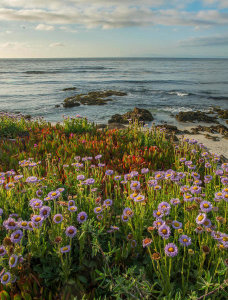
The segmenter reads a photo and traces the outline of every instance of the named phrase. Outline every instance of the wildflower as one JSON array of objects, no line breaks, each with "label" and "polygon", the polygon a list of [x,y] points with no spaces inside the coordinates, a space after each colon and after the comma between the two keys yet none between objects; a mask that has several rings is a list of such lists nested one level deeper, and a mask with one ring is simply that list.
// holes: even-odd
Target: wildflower
[{"label": "wildflower", "polygon": [[114,180],[118,181],[121,180],[121,176],[118,175],[114,177]]},{"label": "wildflower", "polygon": [[172,198],[170,201],[171,204],[175,206],[179,204],[180,204],[180,200],[177,198]]},{"label": "wildflower", "polygon": [[158,219],[154,221],[153,224],[154,227],[158,228],[164,224],[165,224],[165,220],[164,222],[162,219]]},{"label": "wildflower", "polygon": [[48,201],[53,200],[53,198],[49,196],[48,196],[44,198],[44,201]]},{"label": "wildflower", "polygon": [[141,174],[146,174],[150,171],[149,170],[148,168],[144,168],[142,169],[141,170]]},{"label": "wildflower", "polygon": [[131,209],[127,207],[127,209],[126,207],[123,211],[123,215],[127,216],[128,217],[132,217],[134,214],[135,213],[131,210],[133,209]]},{"label": "wildflower", "polygon": [[184,201],[187,202],[192,202],[193,200],[193,196],[190,194],[184,194]]},{"label": "wildflower", "polygon": [[41,197],[43,195],[43,191],[39,189],[39,190],[36,191],[36,193],[37,197]]},{"label": "wildflower", "polygon": [[98,215],[96,216],[99,221],[103,219],[103,215],[99,214],[101,215]]},{"label": "wildflower", "polygon": [[200,225],[204,223],[206,219],[206,214],[204,213],[200,213],[196,218],[196,223]]},{"label": "wildflower", "polygon": [[174,229],[178,229],[182,228],[182,223],[178,221],[174,220],[172,223],[172,226]]},{"label": "wildflower", "polygon": [[202,247],[202,251],[206,254],[209,254],[210,250],[210,249],[207,245],[203,245]]},{"label": "wildflower", "polygon": [[165,254],[170,257],[172,257],[177,256],[178,252],[178,250],[177,246],[173,243],[168,243],[165,247]]},{"label": "wildflower", "polygon": [[223,199],[223,193],[222,192],[219,192],[215,193],[215,199]]},{"label": "wildflower", "polygon": [[191,193],[195,194],[199,194],[200,193],[202,188],[197,185],[196,186],[192,186],[190,189]]},{"label": "wildflower", "polygon": [[18,260],[18,256],[16,255],[11,255],[11,257],[9,259],[9,264],[10,268],[14,268],[17,264]]},{"label": "wildflower", "polygon": [[106,170],[105,174],[108,175],[113,175],[114,171],[112,170]]},{"label": "wildflower", "polygon": [[160,260],[161,258],[161,257],[160,253],[156,252],[154,253],[153,253],[151,257],[152,257],[153,260]]},{"label": "wildflower", "polygon": [[42,207],[43,203],[43,201],[39,199],[32,199],[32,201],[31,199],[29,203],[30,205],[33,209],[40,209]]},{"label": "wildflower", "polygon": [[75,201],[73,200],[69,200],[68,203],[68,207],[73,206],[75,206]]},{"label": "wildflower", "polygon": [[93,178],[89,178],[83,182],[87,185],[91,185],[95,183],[95,180]]},{"label": "wildflower", "polygon": [[147,238],[143,240],[143,248],[147,247],[152,243],[152,239],[148,238]]},{"label": "wildflower", "polygon": [[17,222],[12,218],[9,218],[3,222],[3,226],[8,230],[15,230],[18,226]]},{"label": "wildflower", "polygon": [[100,154],[94,157],[96,158],[94,159],[98,160],[103,156]]},{"label": "wildflower", "polygon": [[72,238],[76,235],[77,231],[77,229],[73,226],[69,226],[66,230],[66,235],[71,238]]},{"label": "wildflower", "polygon": [[61,193],[57,190],[56,191],[52,191],[48,193],[48,197],[53,198],[51,199],[56,199],[60,197]]},{"label": "wildflower", "polygon": [[64,217],[60,214],[56,214],[55,216],[54,214],[53,221],[54,223],[58,224],[62,222],[63,218]]},{"label": "wildflower", "polygon": [[77,180],[81,181],[85,179],[85,176],[83,175],[78,175],[77,178]]},{"label": "wildflower", "polygon": [[140,188],[140,182],[138,181],[131,181],[130,187],[133,191],[141,189]]},{"label": "wildflower", "polygon": [[164,201],[160,203],[159,202],[158,209],[158,210],[164,213],[164,215],[168,215],[171,208],[170,204],[168,202],[164,202]]},{"label": "wildflower", "polygon": [[8,272],[6,272],[6,274],[5,272],[1,278],[1,283],[4,285],[8,284],[11,278],[11,274]]},{"label": "wildflower", "polygon": [[7,183],[5,186],[5,189],[8,190],[11,188],[15,187],[14,183],[10,182],[11,183]]},{"label": "wildflower", "polygon": [[204,227],[209,228],[210,228],[212,224],[210,220],[211,219],[206,218],[206,219],[203,224]]},{"label": "wildflower", "polygon": [[0,256],[4,256],[6,254],[6,250],[4,246],[0,246]]},{"label": "wildflower", "polygon": [[60,193],[64,192],[65,189],[63,188],[59,188],[55,191],[61,192]]},{"label": "wildflower", "polygon": [[154,190],[161,190],[161,186],[159,185],[155,185],[154,188]]},{"label": "wildflower", "polygon": [[65,253],[70,252],[71,248],[70,245],[66,245],[68,246],[65,246],[61,248],[60,247],[60,252],[63,253]]},{"label": "wildflower", "polygon": [[131,240],[130,244],[132,248],[136,248],[137,244],[136,240],[132,239],[134,240]]},{"label": "wildflower", "polygon": [[107,206],[111,206],[113,202],[112,201],[111,199],[107,199],[104,201],[104,205]]},{"label": "wildflower", "polygon": [[44,219],[48,218],[50,214],[51,210],[51,208],[47,206],[43,206],[40,210],[40,214],[43,218],[44,216]]},{"label": "wildflower", "polygon": [[164,216],[164,212],[158,210],[154,210],[153,212],[153,216],[156,218],[162,218]]},{"label": "wildflower", "polygon": [[115,230],[118,231],[119,229],[119,227],[115,226],[110,226],[111,229],[115,231]]},{"label": "wildflower", "polygon": [[164,224],[158,228],[158,233],[162,238],[167,239],[168,239],[171,233],[170,227]]},{"label": "wildflower", "polygon": [[139,195],[133,200],[136,202],[141,202],[145,200],[145,196],[141,195]]},{"label": "wildflower", "polygon": [[38,178],[34,176],[31,176],[26,179],[26,183],[34,183],[38,182]]},{"label": "wildflower", "polygon": [[86,221],[88,217],[86,213],[84,212],[80,212],[77,217],[77,221],[80,223],[82,223]]},{"label": "wildflower", "polygon": [[207,183],[208,183],[214,178],[210,175],[205,175],[204,178],[204,182]]},{"label": "wildflower", "polygon": [[129,241],[133,239],[133,234],[131,233],[130,232],[127,236],[127,240]]},{"label": "wildflower", "polygon": [[147,183],[149,187],[152,187],[157,185],[158,181],[156,180],[149,180]]},{"label": "wildflower", "polygon": [[200,204],[200,209],[204,212],[206,213],[211,211],[212,209],[212,204],[208,201],[202,201]]},{"label": "wildflower", "polygon": [[94,207],[94,212],[97,214],[101,213],[103,209],[101,208],[103,207],[96,207],[95,209]]},{"label": "wildflower", "polygon": [[20,242],[23,236],[23,232],[21,230],[17,230],[11,234],[10,238],[12,243],[16,243]]},{"label": "wildflower", "polygon": [[26,230],[24,229],[28,229],[28,222],[26,221],[21,221],[20,220],[19,225],[20,228]]},{"label": "wildflower", "polygon": [[199,226],[195,229],[196,233],[202,233],[203,231],[203,227]]},{"label": "wildflower", "polygon": [[180,245],[187,246],[191,245],[191,238],[186,235],[182,235],[181,237],[180,235],[179,242],[182,244]]}]

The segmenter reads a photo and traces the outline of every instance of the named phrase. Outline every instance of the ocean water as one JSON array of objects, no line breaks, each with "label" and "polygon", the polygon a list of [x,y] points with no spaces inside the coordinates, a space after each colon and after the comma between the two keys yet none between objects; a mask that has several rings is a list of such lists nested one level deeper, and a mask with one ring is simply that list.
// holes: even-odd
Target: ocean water
[{"label": "ocean water", "polygon": [[[105,58],[103,59],[0,59],[0,111],[19,112],[45,118],[49,121],[54,122],[62,121],[63,115],[72,116],[79,114],[86,117],[91,121],[105,124],[112,115],[118,113],[122,114],[136,107],[149,109],[154,117],[157,123],[164,122],[175,123],[174,115],[180,111],[188,111],[195,110],[208,111],[211,106],[217,106],[228,109],[228,59],[186,59],[142,58]],[[112,96],[113,101],[103,106],[83,106],[71,108],[55,107],[55,105],[62,103],[66,97],[97,90],[107,90],[110,89],[127,92],[127,96],[122,97]],[[65,88],[76,87],[76,91],[61,91]]]}]

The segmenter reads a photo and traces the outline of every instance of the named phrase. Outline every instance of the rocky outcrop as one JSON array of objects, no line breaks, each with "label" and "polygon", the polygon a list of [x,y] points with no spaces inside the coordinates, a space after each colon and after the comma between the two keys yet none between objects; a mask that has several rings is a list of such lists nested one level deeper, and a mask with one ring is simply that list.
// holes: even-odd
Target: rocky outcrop
[{"label": "rocky outcrop", "polygon": [[127,95],[125,92],[109,90],[105,91],[96,91],[90,92],[87,94],[80,94],[66,98],[64,101],[63,105],[64,107],[68,107],[79,106],[80,104],[87,105],[103,105],[108,104],[106,103],[113,100],[108,97],[115,96],[123,96]]},{"label": "rocky outcrop", "polygon": [[61,91],[70,91],[78,89],[75,87],[68,87],[70,88],[65,88]]},{"label": "rocky outcrop", "polygon": [[220,134],[224,136],[224,137],[228,137],[228,128],[226,126],[219,124],[218,125],[214,125],[209,127],[207,126],[202,126],[200,125],[195,128],[191,128],[191,130],[193,134],[197,134],[201,132],[206,132],[214,134]]},{"label": "rocky outcrop", "polygon": [[181,122],[192,122],[196,121],[210,123],[218,123],[215,119],[215,117],[208,116],[206,113],[200,111],[197,111],[193,112],[181,112],[176,115],[176,119]]},{"label": "rocky outcrop", "polygon": [[133,111],[130,111],[122,115],[118,114],[113,115],[111,119],[107,122],[110,123],[128,124],[129,122],[129,120],[135,121],[135,120],[144,122],[147,121],[153,121],[153,119],[154,119],[152,115],[148,110],[135,107]]}]

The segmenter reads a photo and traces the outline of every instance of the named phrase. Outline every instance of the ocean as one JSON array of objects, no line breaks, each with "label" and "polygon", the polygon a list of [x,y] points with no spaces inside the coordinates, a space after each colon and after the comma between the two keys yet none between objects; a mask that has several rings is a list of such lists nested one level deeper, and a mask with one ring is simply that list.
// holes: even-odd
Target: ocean
[{"label": "ocean", "polygon": [[[208,111],[211,106],[219,106],[224,109],[228,109],[228,59],[185,59],[163,58],[90,58],[78,59],[0,59],[0,111],[19,112],[33,116],[42,117],[46,120],[52,122],[62,121],[63,116],[74,116],[78,114],[98,123],[106,123],[112,115],[118,113],[122,114],[136,107],[148,109],[154,117],[156,123],[167,122],[175,125],[175,114],[181,111],[190,111],[195,110]],[[113,101],[103,106],[82,106],[70,108],[55,107],[63,102],[65,98],[80,93],[86,93],[90,91],[105,90],[109,89],[127,92],[127,96],[120,97],[112,96]],[[76,87],[76,91],[63,91],[63,88]]]}]

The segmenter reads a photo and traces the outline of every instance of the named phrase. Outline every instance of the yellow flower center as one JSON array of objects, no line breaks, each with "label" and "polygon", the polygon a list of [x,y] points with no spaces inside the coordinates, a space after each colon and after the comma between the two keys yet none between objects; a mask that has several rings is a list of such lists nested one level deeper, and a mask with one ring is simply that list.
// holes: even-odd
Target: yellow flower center
[{"label": "yellow flower center", "polygon": [[3,254],[4,252],[4,250],[2,249],[0,249],[0,254]]},{"label": "yellow flower center", "polygon": [[84,220],[85,218],[85,216],[83,214],[81,217],[80,215],[80,220]]},{"label": "yellow flower center", "polygon": [[187,242],[188,241],[185,237],[185,239],[183,239],[183,242]]},{"label": "yellow flower center", "polygon": [[174,248],[173,247],[169,247],[168,250],[170,252],[174,252]]},{"label": "yellow flower center", "polygon": [[41,217],[36,217],[35,220],[37,222],[39,222],[41,219]]},{"label": "yellow flower center", "polygon": [[160,216],[161,214],[162,213],[158,211],[156,214],[156,215]]},{"label": "yellow flower center", "polygon": [[13,237],[17,239],[20,237],[20,234],[17,234]]},{"label": "yellow flower center", "polygon": [[220,192],[216,194],[219,196],[222,196],[222,193]]},{"label": "yellow flower center", "polygon": [[12,266],[15,262],[16,261],[15,257],[11,257],[10,260],[10,264],[12,264]]},{"label": "yellow flower center", "polygon": [[198,218],[199,221],[202,221],[204,217],[203,215],[200,215]]},{"label": "yellow flower center", "polygon": [[209,208],[209,204],[206,203],[204,204],[203,205],[204,208]]},{"label": "yellow flower center", "polygon": [[53,191],[52,196],[56,196],[57,194],[58,193],[54,192]]},{"label": "yellow flower center", "polygon": [[8,273],[7,275],[6,273],[5,275],[3,275],[2,279],[4,280],[2,281],[7,281],[9,277]]},{"label": "yellow flower center", "polygon": [[69,229],[68,232],[69,234],[73,234],[74,232],[74,230],[73,229]]},{"label": "yellow flower center", "polygon": [[26,223],[25,221],[20,224],[23,226],[27,226],[27,221]]},{"label": "yellow flower center", "polygon": [[133,187],[136,187],[137,185],[137,183],[133,183]]},{"label": "yellow flower center", "polygon": [[162,232],[163,234],[167,234],[167,230],[165,229],[163,229]]},{"label": "yellow flower center", "polygon": [[174,226],[177,227],[179,226],[179,223],[175,222],[174,221]]},{"label": "yellow flower center", "polygon": [[63,246],[62,251],[64,251],[68,250],[68,247],[64,247]]}]

